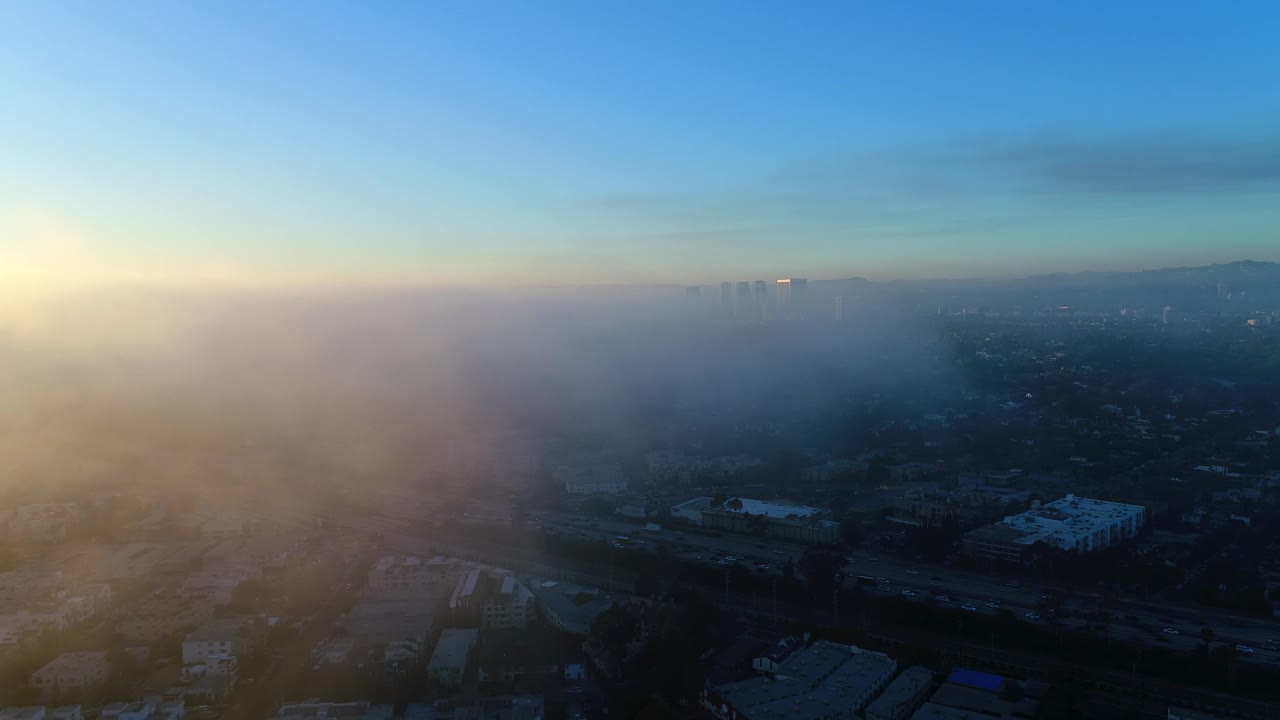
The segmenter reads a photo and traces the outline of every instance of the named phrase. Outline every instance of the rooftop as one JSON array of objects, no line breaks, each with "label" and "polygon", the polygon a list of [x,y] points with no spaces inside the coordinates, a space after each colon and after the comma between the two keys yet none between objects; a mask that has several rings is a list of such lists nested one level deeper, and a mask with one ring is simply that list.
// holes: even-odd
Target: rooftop
[{"label": "rooftop", "polygon": [[446,629],[441,632],[438,642],[429,662],[429,668],[446,667],[459,667],[465,664],[468,657],[478,638],[479,630],[474,628],[464,629]]},{"label": "rooftop", "polygon": [[882,716],[889,716],[893,714],[892,710],[910,702],[917,697],[922,687],[927,687],[933,680],[933,673],[926,668],[919,666],[912,666],[903,671],[894,681],[889,684],[881,695],[866,708],[868,713],[875,712]]},{"label": "rooftop", "polygon": [[740,717],[749,720],[765,720],[771,718],[787,718],[794,720],[852,714],[862,709],[862,701],[870,689],[879,685],[894,670],[895,662],[884,654],[824,641],[820,641],[793,654],[783,662],[774,679],[756,678],[722,686],[716,690],[724,700],[732,704]]},{"label": "rooftop", "polygon": [[[738,497],[729,499],[716,509],[721,511],[765,516],[776,519],[797,518],[809,518],[822,513],[822,509],[798,505],[791,505]],[[741,503],[741,508],[731,507],[737,503]]]}]

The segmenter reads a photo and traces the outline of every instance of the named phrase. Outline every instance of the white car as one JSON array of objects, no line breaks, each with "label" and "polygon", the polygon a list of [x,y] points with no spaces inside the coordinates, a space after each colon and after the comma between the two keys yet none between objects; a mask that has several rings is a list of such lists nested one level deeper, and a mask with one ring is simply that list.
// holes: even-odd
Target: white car
[{"label": "white car", "polygon": [[994,609],[999,609],[1002,605],[998,602],[993,600],[986,603],[986,607]]},{"label": "white car", "polygon": [[1161,632],[1167,635],[1172,635],[1176,636],[1181,634],[1179,630],[1169,627],[1164,627]]},{"label": "white car", "polygon": [[1251,655],[1255,652],[1253,648],[1242,644],[1237,644],[1234,649],[1238,652]]},{"label": "white car", "polygon": [[916,597],[917,593],[913,590],[907,589],[901,592],[902,595],[908,597]]},{"label": "white car", "polygon": [[919,573],[918,571],[910,569],[906,571],[907,574],[914,575],[918,575]]},{"label": "white car", "polygon": [[1024,614],[1025,617],[1032,620],[1038,620],[1042,618],[1038,613],[1029,611]]},{"label": "white car", "polygon": [[977,607],[971,604],[966,604],[961,607],[967,611],[975,612],[979,609]]}]

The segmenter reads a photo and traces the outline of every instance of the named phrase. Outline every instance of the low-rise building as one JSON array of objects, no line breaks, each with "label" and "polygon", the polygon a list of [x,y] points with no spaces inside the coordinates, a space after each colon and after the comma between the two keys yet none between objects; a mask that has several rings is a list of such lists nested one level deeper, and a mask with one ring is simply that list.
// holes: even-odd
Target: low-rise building
[{"label": "low-rise building", "polygon": [[1057,549],[1081,552],[1092,552],[1112,546],[1137,534],[1144,524],[1145,510],[1144,506],[1077,497],[1068,493],[1066,497],[1016,515],[1005,517],[1002,522],[966,533],[964,540],[965,552],[971,556],[1001,561],[1020,562],[1025,560],[1027,550],[1038,543]]},{"label": "low-rise building", "polygon": [[537,607],[544,619],[553,626],[565,632],[586,637],[593,621],[617,602],[625,602],[626,598],[603,593],[593,589],[554,581],[542,581],[528,586],[537,599]]},{"label": "low-rise building", "polygon": [[1049,686],[1043,683],[1015,680],[996,675],[961,668],[952,672],[923,706],[912,715],[912,720],[955,720],[980,716],[1010,720],[1038,717],[1042,699]]},{"label": "low-rise building", "polygon": [[700,699],[702,705],[720,720],[823,720],[827,718],[852,717],[861,712],[887,685],[896,670],[896,662],[884,654],[826,641],[819,641],[785,659],[772,677],[759,677],[704,689]]},{"label": "low-rise building", "polygon": [[513,575],[506,571],[486,571],[477,568],[460,578],[450,601],[450,609],[473,609],[478,613],[482,628],[524,628],[535,617],[536,599],[530,590]]},{"label": "low-rise building", "polygon": [[215,618],[203,624],[184,637],[182,648],[183,663],[187,665],[200,663],[210,658],[224,656],[249,657],[256,653],[265,641],[266,633],[266,624],[260,618],[244,617]]},{"label": "low-rise building", "polygon": [[428,675],[431,680],[441,685],[450,686],[460,685],[467,669],[472,650],[477,643],[479,630],[472,628],[465,629],[447,629],[442,632],[428,664]]},{"label": "low-rise building", "polygon": [[66,587],[66,581],[62,571],[51,568],[24,568],[0,573],[0,607],[22,606]]},{"label": "low-rise building", "polygon": [[702,512],[702,527],[738,532],[763,534],[772,537],[796,540],[813,543],[836,543],[840,537],[840,528],[837,522],[829,520],[830,511],[825,509],[735,497],[719,505],[706,507]]},{"label": "low-rise building", "polygon": [[63,653],[32,674],[30,681],[32,687],[40,691],[46,697],[54,697],[61,693],[81,691],[99,686],[107,681],[110,675],[110,668],[107,658],[107,653],[102,651],[81,651],[75,652]]},{"label": "low-rise building", "polygon": [[933,676],[932,671],[920,666],[913,666],[906,669],[886,687],[885,691],[867,707],[865,715],[866,720],[903,720],[909,717],[924,701],[932,688]]},{"label": "low-rise building", "polygon": [[600,464],[581,466],[560,466],[556,472],[556,479],[568,495],[616,494],[626,492],[628,485],[626,476],[621,466],[616,464]]},{"label": "low-rise building", "polygon": [[438,597],[445,595],[454,588],[458,576],[466,569],[455,560],[446,557],[422,558],[414,556],[387,556],[380,559],[368,572],[366,591],[371,594],[408,596],[419,595]]},{"label": "low-rise building", "polygon": [[702,525],[702,513],[711,505],[713,498],[704,496],[691,499],[671,507],[670,514],[672,519],[683,521],[696,525]]},{"label": "low-rise building", "polygon": [[152,598],[136,604],[128,615],[117,623],[117,630],[128,643],[149,644],[176,634],[189,632],[212,618],[215,611],[215,604],[212,599],[201,597],[183,598]]}]

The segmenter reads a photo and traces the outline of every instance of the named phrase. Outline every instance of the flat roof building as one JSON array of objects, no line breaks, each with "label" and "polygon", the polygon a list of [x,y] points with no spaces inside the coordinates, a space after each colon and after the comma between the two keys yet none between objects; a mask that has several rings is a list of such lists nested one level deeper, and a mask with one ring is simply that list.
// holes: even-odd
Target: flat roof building
[{"label": "flat roof building", "polygon": [[926,668],[919,666],[912,666],[903,671],[866,710],[866,720],[902,720],[909,717],[915,709],[921,705],[931,689],[933,680],[933,673]]},{"label": "flat roof building", "polygon": [[818,543],[836,542],[840,535],[839,524],[828,519],[830,512],[821,508],[772,502],[738,497],[734,497],[717,506],[709,506],[703,509],[701,524],[705,527],[736,532],[765,534],[774,537]]},{"label": "flat roof building", "polygon": [[820,641],[792,654],[781,663],[773,677],[759,677],[703,690],[701,702],[718,720],[815,720],[834,717],[849,717],[862,711],[888,683],[896,669],[896,662],[884,654],[826,641]]},{"label": "flat roof building", "polygon": [[477,642],[479,630],[474,628],[450,629],[443,630],[428,664],[428,672],[430,679],[442,685],[456,686],[461,684],[471,653]]},{"label": "flat roof building", "polygon": [[1007,516],[1000,523],[972,531],[965,536],[965,551],[972,556],[997,560],[1020,561],[1029,547],[1041,542],[1053,548],[1089,552],[1107,548],[1135,535],[1144,526],[1145,510],[1144,506],[1078,497],[1070,494],[1063,498],[1012,516]]}]

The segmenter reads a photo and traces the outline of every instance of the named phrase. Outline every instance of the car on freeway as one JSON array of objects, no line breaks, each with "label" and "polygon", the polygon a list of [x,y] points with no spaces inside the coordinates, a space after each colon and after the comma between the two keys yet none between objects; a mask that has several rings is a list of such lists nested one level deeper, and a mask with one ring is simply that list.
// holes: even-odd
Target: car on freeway
[{"label": "car on freeway", "polygon": [[702,559],[702,556],[699,554],[693,554],[692,553],[691,558],[696,559]]},{"label": "car on freeway", "polygon": [[1176,636],[1181,634],[1179,630],[1169,627],[1164,627],[1161,632],[1166,635],[1171,635]]},{"label": "car on freeway", "polygon": [[886,578],[876,578],[876,583],[879,584],[885,585],[889,584],[889,580]]},{"label": "car on freeway", "polygon": [[1002,606],[1000,603],[994,600],[992,600],[985,603],[986,607],[994,609],[998,609]]},{"label": "car on freeway", "polygon": [[911,597],[916,597],[917,593],[911,589],[906,589],[901,592],[902,596]]},{"label": "car on freeway", "polygon": [[938,602],[944,602],[942,603],[950,602],[951,598],[947,595],[940,594],[934,596],[934,600]]},{"label": "car on freeway", "polygon": [[971,604],[964,604],[961,608],[967,611],[975,612],[979,609],[977,607]]},{"label": "car on freeway", "polygon": [[1029,611],[1023,614],[1025,618],[1033,620],[1037,620],[1041,619],[1041,615],[1033,611]]},{"label": "car on freeway", "polygon": [[1242,653],[1252,655],[1255,651],[1252,647],[1241,644],[1238,644],[1234,646],[1236,651]]},{"label": "car on freeway", "polygon": [[913,575],[917,575],[920,573],[919,572],[915,570],[910,569],[905,572],[908,574]]}]

